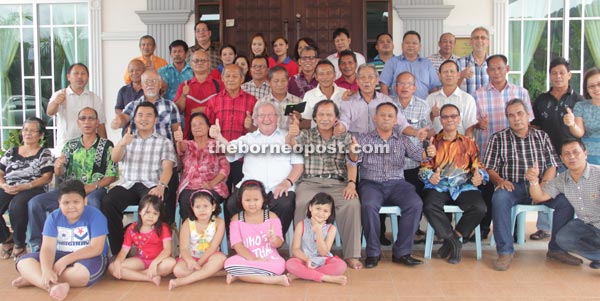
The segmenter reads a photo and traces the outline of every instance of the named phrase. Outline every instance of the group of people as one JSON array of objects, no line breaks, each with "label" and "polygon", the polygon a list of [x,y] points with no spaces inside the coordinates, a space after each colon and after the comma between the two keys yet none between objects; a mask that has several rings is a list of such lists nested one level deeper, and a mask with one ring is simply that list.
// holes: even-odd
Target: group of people
[{"label": "group of people", "polygon": [[[600,157],[597,114],[600,107],[600,70],[593,68],[584,75],[586,101],[569,86],[569,62],[563,58],[555,58],[548,69],[552,88],[531,103],[526,89],[507,82],[508,64],[504,54],[488,55],[489,32],[481,26],[471,32],[472,53],[460,59],[453,55],[454,35],[445,32],[439,39],[439,52],[427,58],[420,56],[421,38],[415,30],[404,33],[401,56],[393,56],[392,35],[384,33],[377,36],[375,61],[367,64],[363,55],[350,49],[350,33],[342,27],[332,33],[337,52],[320,61],[317,45],[308,37],[297,41],[292,59],[288,54],[288,41],[280,36],[271,42],[275,55],[270,56],[264,35],[253,35],[248,59],[229,44],[216,49],[207,24],[201,21],[195,25],[196,45],[191,47],[179,39],[169,45],[170,63],[154,54],[155,42],[152,36],[142,36],[139,45],[142,55],[129,63],[110,127],[123,133],[116,145],[106,139],[104,104],[98,96],[86,89],[89,74],[86,65],[76,63],[67,70],[68,87],[54,93],[46,111],[57,120],[56,156],[40,145],[46,126],[38,118],[27,119],[22,128],[23,145],[8,151],[0,160],[0,214],[8,210],[13,234],[0,218],[1,259],[16,258],[20,277],[13,281],[13,287],[36,286],[46,290],[57,300],[65,299],[71,286],[88,286],[100,279],[106,269],[117,279],[148,281],[158,285],[163,277],[173,273],[169,290],[225,272],[227,284],[236,280],[285,285],[296,278],[346,284],[345,269],[375,268],[381,259],[381,245],[391,243],[385,236],[385,220],[378,215],[381,206],[397,206],[402,210],[392,248],[392,262],[411,267],[423,263],[411,254],[422,214],[443,242],[436,255],[454,265],[461,261],[462,243],[471,239],[474,228],[481,225],[484,238],[490,233],[491,220],[498,257],[493,266],[497,270],[508,270],[514,253],[510,214],[513,205],[539,203],[554,209],[547,257],[572,265],[583,263],[569,251],[589,259],[591,268],[600,268],[600,205],[597,164]],[[286,262],[277,251],[291,226],[294,230],[291,258]],[[172,228],[179,203],[179,259],[172,258]],[[454,226],[444,212],[444,205],[457,205],[465,213]],[[131,205],[138,205],[138,220],[124,229],[123,212]],[[545,238],[551,226],[541,214],[533,238]],[[228,258],[218,249],[226,232],[235,255]],[[330,251],[338,230],[342,243],[342,259]],[[367,257],[361,263],[361,237],[364,230]],[[29,243],[32,253],[26,254],[26,228],[32,229]],[[46,191],[55,174],[59,189]],[[135,256],[127,257],[132,246],[137,250]],[[217,217],[224,207],[224,219]],[[109,250],[114,256],[109,265]]]}]

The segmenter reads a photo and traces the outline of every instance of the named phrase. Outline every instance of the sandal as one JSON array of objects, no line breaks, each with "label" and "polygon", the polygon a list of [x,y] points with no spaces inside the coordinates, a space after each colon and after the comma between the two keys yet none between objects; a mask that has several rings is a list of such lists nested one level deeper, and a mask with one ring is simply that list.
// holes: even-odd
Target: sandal
[{"label": "sandal", "polygon": [[350,268],[358,270],[363,268],[363,266],[359,259],[355,258],[347,258],[345,260],[347,264]]},{"label": "sandal", "polygon": [[548,233],[542,230],[538,230],[538,231],[530,235],[530,239],[535,240],[542,240],[550,237],[551,235]]},{"label": "sandal", "polygon": [[26,253],[26,248],[24,247],[14,247],[12,251],[11,257],[12,257],[15,261],[19,259],[18,258]]},{"label": "sandal", "polygon": [[5,241],[4,242],[0,251],[0,259],[1,259],[5,260],[10,258],[11,257],[14,246],[14,241],[13,243],[12,235],[10,238]]}]

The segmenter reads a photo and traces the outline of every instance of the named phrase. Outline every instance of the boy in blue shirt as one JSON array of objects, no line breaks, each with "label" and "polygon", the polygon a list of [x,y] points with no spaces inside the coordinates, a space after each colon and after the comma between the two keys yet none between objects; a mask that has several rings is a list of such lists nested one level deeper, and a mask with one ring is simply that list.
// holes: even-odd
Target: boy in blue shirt
[{"label": "boy in blue shirt", "polygon": [[107,230],[107,221],[103,214],[96,208],[87,205],[86,195],[83,183],[77,180],[70,180],[62,183],[59,187],[59,209],[55,210],[47,218],[43,230],[43,238],[40,252],[26,254],[19,258],[16,264],[17,269],[21,276],[12,281],[12,286],[18,288],[28,286],[35,286],[49,292],[50,296],[56,300],[64,300],[71,287],[84,287],[92,285],[102,277],[106,269],[108,248],[106,241]]}]

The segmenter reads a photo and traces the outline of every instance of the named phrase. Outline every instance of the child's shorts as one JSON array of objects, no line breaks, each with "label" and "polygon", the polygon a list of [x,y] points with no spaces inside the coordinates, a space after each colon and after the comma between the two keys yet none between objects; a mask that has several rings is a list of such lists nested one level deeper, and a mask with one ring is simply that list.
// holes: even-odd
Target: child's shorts
[{"label": "child's shorts", "polygon": [[[75,262],[80,264],[84,266],[88,271],[90,275],[90,278],[86,286],[90,286],[97,282],[104,274],[106,270],[108,263],[108,259],[105,255],[101,255],[94,257],[80,260]],[[27,258],[32,258],[39,262],[40,258],[39,259],[40,254],[38,251],[34,253],[29,253],[22,256],[17,260],[16,265],[20,261]],[[56,251],[55,262],[65,256],[71,254],[68,252]],[[75,266],[73,262],[72,264],[68,265],[67,268]]]}]

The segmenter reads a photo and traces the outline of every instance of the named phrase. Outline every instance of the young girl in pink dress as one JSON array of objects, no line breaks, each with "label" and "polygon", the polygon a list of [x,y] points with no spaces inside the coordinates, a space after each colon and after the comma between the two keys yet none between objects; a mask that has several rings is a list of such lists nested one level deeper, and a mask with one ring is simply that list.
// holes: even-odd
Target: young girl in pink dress
[{"label": "young girl in pink dress", "polygon": [[[146,281],[151,282],[158,286],[160,286],[161,276],[166,276],[171,273],[176,262],[171,256],[171,233],[167,224],[161,221],[161,216],[163,201],[154,195],[147,195],[139,202],[138,217],[138,221],[131,224],[126,230],[122,248],[113,262],[109,265],[108,270],[115,278],[120,279],[136,281]],[[137,253],[135,256],[126,258],[132,246],[136,247]]]},{"label": "young girl in pink dress", "polygon": [[178,278],[170,280],[169,285],[169,290],[208,278],[223,270],[223,266],[226,256],[218,250],[224,236],[225,228],[225,224],[223,220],[217,217],[221,209],[217,201],[217,193],[210,190],[202,189],[193,193],[189,201],[191,205],[193,213],[189,218],[185,220],[181,227],[180,234],[180,256],[172,273]]},{"label": "young girl in pink dress", "polygon": [[292,244],[292,251],[293,257],[286,262],[286,267],[289,273],[288,276],[290,280],[298,278],[320,282],[326,282],[335,283],[343,285],[347,284],[347,277],[343,274],[347,267],[346,263],[338,257],[331,254],[330,250],[335,239],[337,230],[333,223],[335,219],[335,209],[333,197],[325,193],[317,193],[309,203],[306,218],[298,223],[294,231],[294,236]]},{"label": "young girl in pink dress", "polygon": [[282,275],[285,269],[285,261],[278,253],[277,248],[283,244],[282,226],[278,217],[267,209],[267,198],[263,184],[255,180],[248,180],[243,182],[240,188],[240,200],[243,210],[232,217],[230,227],[230,243],[237,255],[228,258],[225,262],[225,268],[227,272],[226,283],[230,284],[237,279],[248,282],[289,286],[289,280],[286,275]]}]

